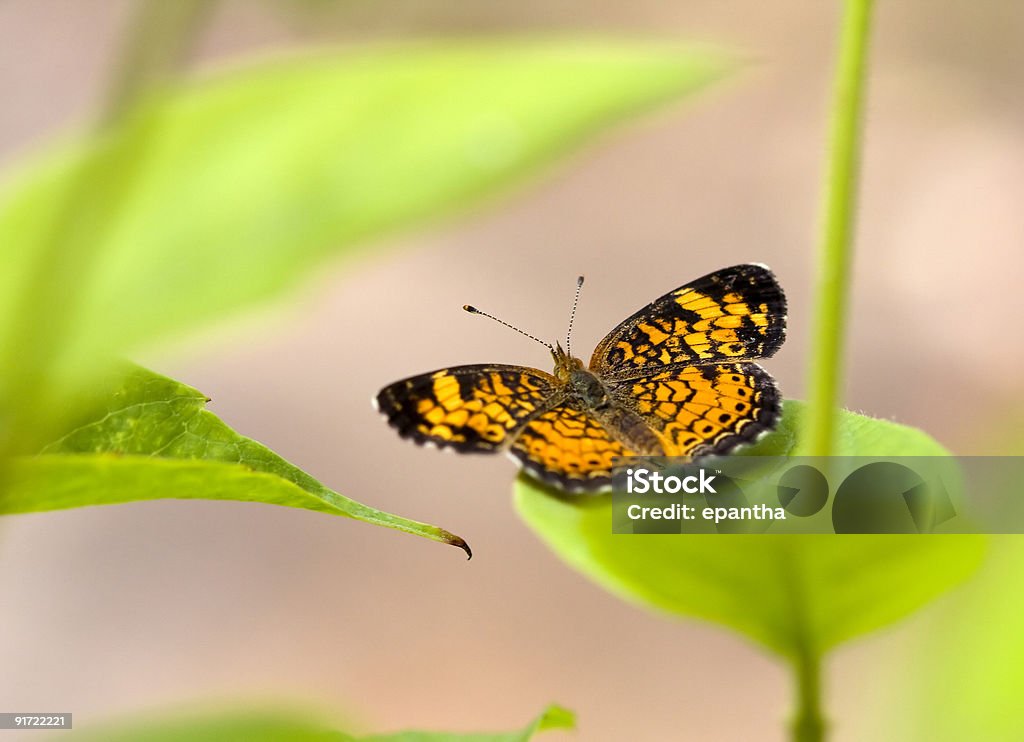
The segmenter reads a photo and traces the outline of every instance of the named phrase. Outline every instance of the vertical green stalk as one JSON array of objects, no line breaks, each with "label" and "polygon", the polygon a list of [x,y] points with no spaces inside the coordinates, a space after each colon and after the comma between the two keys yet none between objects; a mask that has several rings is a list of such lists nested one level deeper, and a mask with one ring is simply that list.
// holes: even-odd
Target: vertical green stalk
[{"label": "vertical green stalk", "polygon": [[[834,82],[828,167],[825,191],[823,229],[818,261],[817,298],[814,318],[812,364],[809,375],[809,411],[801,449],[805,455],[826,456],[832,455],[842,379],[841,364],[846,327],[845,314],[849,291],[849,269],[852,251],[860,157],[861,130],[870,25],[873,0],[846,0],[841,29],[839,59]],[[804,646],[794,661],[797,709],[791,728],[793,742],[823,742],[826,726],[821,706],[821,653]]]},{"label": "vertical green stalk", "polygon": [[815,311],[808,399],[810,405],[802,449],[806,455],[827,456],[833,452],[837,409],[840,405],[840,391],[842,383],[841,363],[846,328],[845,313],[849,290],[849,267],[851,259],[860,151],[861,127],[869,33],[873,0],[846,0],[841,32],[839,62],[835,77],[828,167],[826,185],[823,232],[818,261],[817,297]]},{"label": "vertical green stalk", "polygon": [[821,656],[814,652],[809,651],[801,654],[794,662],[797,696],[797,710],[792,723],[792,742],[822,742],[825,738],[826,723],[821,708]]},{"label": "vertical green stalk", "polygon": [[807,582],[807,565],[793,540],[802,536],[779,536],[777,557],[782,586],[790,606],[790,627],[793,633],[792,652],[789,657],[795,685],[795,710],[790,729],[792,742],[821,742],[825,739],[826,723],[822,708],[821,666],[823,657],[820,649],[813,640],[814,635],[809,594],[813,592]]},{"label": "vertical green stalk", "polygon": [[103,114],[104,123],[116,122],[144,94],[173,78],[184,61],[197,36],[216,9],[218,3],[213,0],[177,0],[171,3],[164,0],[144,0],[137,9],[131,31],[124,39],[119,61],[115,67],[107,93]]}]

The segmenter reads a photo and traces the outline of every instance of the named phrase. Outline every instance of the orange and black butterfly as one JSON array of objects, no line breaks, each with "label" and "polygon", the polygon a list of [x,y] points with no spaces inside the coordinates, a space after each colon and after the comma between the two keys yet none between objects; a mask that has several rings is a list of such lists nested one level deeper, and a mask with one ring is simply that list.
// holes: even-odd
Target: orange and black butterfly
[{"label": "orange and black butterfly", "polygon": [[[673,456],[694,458],[725,454],[772,428],[780,415],[780,397],[772,377],[754,361],[771,357],[785,340],[786,298],[773,273],[763,265],[743,264],[716,271],[668,293],[626,319],[600,342],[587,365],[559,345],[546,344],[555,360],[553,374],[527,367],[495,364],[455,366],[401,380],[381,389],[374,402],[401,436],[461,452],[510,454],[532,477],[569,493],[608,489],[615,456]],[[467,305],[466,311],[490,316]]]}]

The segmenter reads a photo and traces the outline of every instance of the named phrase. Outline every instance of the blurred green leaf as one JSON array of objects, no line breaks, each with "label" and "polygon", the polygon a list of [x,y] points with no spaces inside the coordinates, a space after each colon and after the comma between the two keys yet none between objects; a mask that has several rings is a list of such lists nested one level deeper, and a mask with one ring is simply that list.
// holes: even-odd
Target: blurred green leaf
[{"label": "blurred green leaf", "polygon": [[[1024,543],[1019,535],[992,536],[990,552],[978,574],[965,588],[952,596],[926,621],[913,626],[913,633],[885,657],[879,657],[874,671],[878,679],[873,696],[874,713],[859,715],[848,723],[861,739],[893,738],[908,742],[959,742],[963,740],[983,740],[987,742],[1018,742],[1024,738],[1024,715],[1020,711],[1024,687],[1024,631],[1020,630],[1024,607],[1024,594],[1019,587],[1024,568]],[[1019,481],[1013,491],[1020,491]]]},{"label": "blurred green leaf", "polygon": [[55,741],[69,738],[75,742],[352,742],[353,738],[347,734],[331,729],[328,725],[312,721],[308,718],[284,714],[245,712],[236,712],[182,717],[162,717],[158,720],[109,723],[86,728],[78,718],[74,719],[76,726],[71,732],[60,732],[50,737]]},{"label": "blurred green leaf", "polygon": [[[980,562],[985,543],[981,536],[827,535],[612,535],[610,500],[571,501],[555,497],[521,476],[515,488],[517,506],[523,518],[562,559],[614,594],[632,602],[675,614],[692,616],[723,624],[788,657],[817,655],[843,641],[886,625],[913,611],[971,574]],[[840,455],[946,455],[945,449],[919,430],[846,412],[840,415]],[[788,401],[780,428],[747,450],[747,454],[784,455],[792,452],[804,405]]]},{"label": "blurred green leaf", "polygon": [[[330,729],[327,725],[312,722],[305,716],[241,713],[198,716],[194,718],[165,718],[157,721],[105,726],[101,729],[75,730],[70,735],[77,742],[101,741],[106,742],[529,742],[538,732],[554,729],[573,729],[576,721],[572,712],[554,705],[548,707],[540,716],[520,730],[502,733],[456,733],[408,731],[382,735],[356,736]],[[56,739],[65,737],[66,732],[62,732]]]},{"label": "blurred green leaf", "polygon": [[539,732],[547,730],[575,728],[575,716],[573,712],[552,704],[537,718],[521,730],[503,733],[456,733],[407,731],[389,734],[353,738],[353,742],[527,742]]},{"label": "blurred green leaf", "polygon": [[[562,40],[405,45],[330,56],[272,61],[160,92],[141,104],[114,130],[52,150],[11,178],[0,201],[0,244],[4,245],[4,270],[0,272],[0,350],[0,371],[17,372],[29,360],[53,369],[57,386],[74,385],[96,361],[211,321],[291,285],[326,257],[345,254],[372,238],[462,209],[633,115],[677,99],[724,74],[729,67],[720,56],[687,48]],[[38,344],[42,361],[26,354]]]},{"label": "blurred green leaf", "polygon": [[352,518],[451,544],[470,552],[464,540],[442,529],[376,510],[332,491],[261,444],[238,434],[205,408],[207,397],[193,388],[141,368],[133,368],[126,374],[111,375],[108,388],[97,391],[87,414],[38,456],[16,457],[7,475],[6,490],[0,498],[0,515],[154,499],[208,499],[250,501],[303,508]]}]

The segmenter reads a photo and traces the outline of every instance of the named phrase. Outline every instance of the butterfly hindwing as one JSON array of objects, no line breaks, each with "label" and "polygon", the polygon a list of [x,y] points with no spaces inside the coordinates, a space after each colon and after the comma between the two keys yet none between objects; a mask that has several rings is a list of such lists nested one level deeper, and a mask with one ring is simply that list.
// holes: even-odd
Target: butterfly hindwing
[{"label": "butterfly hindwing", "polygon": [[675,367],[654,372],[649,375],[611,383],[610,391],[618,404],[638,414],[660,437],[665,455],[693,457],[727,453],[743,443],[751,442],[761,433],[772,428],[780,415],[780,400],[774,381],[768,373],[754,362]]},{"label": "butterfly hindwing", "polygon": [[711,273],[659,298],[624,321],[602,340],[592,356],[590,368],[606,376],[628,378],[650,371],[659,366],[716,361],[737,361],[771,357],[782,344],[785,332],[786,304],[784,295],[773,273],[762,265],[742,264]]},{"label": "butterfly hindwing", "polygon": [[496,452],[506,447],[512,435],[533,415],[544,409],[557,387],[558,381],[551,375],[539,370],[516,366],[488,364],[459,366],[416,376],[391,384],[380,391],[375,400],[379,409],[402,437],[408,437],[421,444],[429,443],[463,452]]},{"label": "butterfly hindwing", "polygon": [[548,410],[526,424],[511,445],[510,452],[533,477],[566,491],[576,492],[607,488],[610,484],[614,457],[632,455],[592,414],[564,403]]}]

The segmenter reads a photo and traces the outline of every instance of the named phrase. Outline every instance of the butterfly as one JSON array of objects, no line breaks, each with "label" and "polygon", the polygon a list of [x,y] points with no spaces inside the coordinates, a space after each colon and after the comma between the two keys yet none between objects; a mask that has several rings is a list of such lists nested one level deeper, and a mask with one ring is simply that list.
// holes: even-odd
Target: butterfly
[{"label": "butterfly", "polygon": [[705,456],[726,454],[773,428],[780,415],[780,398],[774,379],[754,360],[770,358],[785,340],[786,298],[773,273],[763,264],[741,264],[710,273],[662,296],[623,321],[598,344],[587,366],[571,353],[571,331],[583,278],[579,279],[564,351],[469,305],[463,308],[499,322],[549,347],[554,361],[553,373],[522,366],[487,364],[454,366],[407,378],[382,388],[374,404],[403,438],[465,453],[508,453],[533,478],[570,494],[610,489],[614,458],[626,456],[674,456],[695,460]]}]

